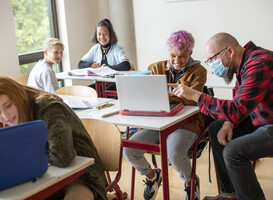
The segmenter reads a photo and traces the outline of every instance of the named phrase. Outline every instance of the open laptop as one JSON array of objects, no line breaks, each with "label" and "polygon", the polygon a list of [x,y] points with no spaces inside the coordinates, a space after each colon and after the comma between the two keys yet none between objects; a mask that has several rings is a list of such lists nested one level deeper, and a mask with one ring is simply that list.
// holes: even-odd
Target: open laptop
[{"label": "open laptop", "polygon": [[116,83],[118,96],[120,107],[120,114],[129,115],[135,115],[158,116],[171,116],[175,114],[184,107],[182,103],[173,105],[170,104],[169,99],[166,75],[116,75]]}]

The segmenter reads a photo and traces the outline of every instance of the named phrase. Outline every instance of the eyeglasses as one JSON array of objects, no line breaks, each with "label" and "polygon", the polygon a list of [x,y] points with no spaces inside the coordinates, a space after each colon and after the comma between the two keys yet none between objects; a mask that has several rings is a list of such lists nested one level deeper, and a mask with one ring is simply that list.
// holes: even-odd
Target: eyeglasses
[{"label": "eyeglasses", "polygon": [[225,48],[221,50],[217,53],[211,57],[207,60],[206,59],[205,64],[209,65],[207,64],[213,61],[214,60],[215,60],[216,57],[222,52],[228,48],[227,46],[226,48]]}]

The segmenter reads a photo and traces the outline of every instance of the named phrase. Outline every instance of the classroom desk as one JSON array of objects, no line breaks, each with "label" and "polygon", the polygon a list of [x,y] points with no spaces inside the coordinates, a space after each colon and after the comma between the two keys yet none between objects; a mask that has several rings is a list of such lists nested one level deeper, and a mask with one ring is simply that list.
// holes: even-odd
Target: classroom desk
[{"label": "classroom desk", "polygon": [[[131,116],[127,116],[116,114],[106,117],[101,119],[111,123],[115,125],[118,125],[130,127],[150,129],[159,131],[160,135],[160,145],[141,142],[132,141],[125,139],[122,140],[123,147],[127,147],[152,151],[159,152],[161,153],[162,172],[163,192],[163,200],[170,200],[169,193],[168,170],[167,152],[166,143],[167,136],[182,126],[186,123],[194,118],[199,112],[199,108],[196,106],[183,106],[185,107],[174,116],[170,117],[157,117]],[[76,113],[81,118],[96,118],[87,114],[92,110],[88,109],[90,110],[86,110]],[[116,104],[119,100],[114,100],[110,102]]]},{"label": "classroom desk", "polygon": [[77,156],[70,164],[67,168],[59,168],[55,166],[49,166],[48,170],[42,177],[38,178],[35,182],[29,181],[0,191],[0,200],[9,200],[7,199],[17,200],[26,199],[31,200],[44,199],[71,182],[76,179],[84,173],[86,168],[94,163],[94,159],[85,157]]},{"label": "classroom desk", "polygon": [[[90,81],[95,81],[96,90],[98,94],[98,97],[106,97],[107,95],[112,96],[117,96],[117,92],[115,91],[106,90],[106,83],[113,83],[115,82],[115,78],[110,78],[99,76],[76,76],[68,75],[68,72],[59,72],[61,73],[56,73],[56,75],[57,79],[62,80],[68,79],[69,80],[80,80],[87,81],[92,82]],[[120,71],[119,74],[129,74],[133,72],[134,71]],[[99,88],[103,88],[101,92]]]}]

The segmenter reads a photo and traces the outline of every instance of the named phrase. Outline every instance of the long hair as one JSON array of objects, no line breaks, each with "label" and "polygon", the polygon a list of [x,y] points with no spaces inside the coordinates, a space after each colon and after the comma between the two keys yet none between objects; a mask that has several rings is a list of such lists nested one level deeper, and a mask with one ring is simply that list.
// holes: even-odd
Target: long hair
[{"label": "long hair", "polygon": [[[25,122],[34,120],[34,103],[42,98],[49,99],[54,98],[61,99],[56,96],[56,95],[40,90],[27,86],[21,84],[10,78],[2,76],[0,76],[0,95],[4,95],[3,94],[7,95],[17,108],[19,115],[19,123],[23,123]],[[0,127],[4,127],[8,125],[0,123]]]},{"label": "long hair", "polygon": [[97,28],[100,27],[105,26],[108,30],[110,34],[110,43],[111,45],[118,42],[118,40],[115,32],[113,28],[112,24],[109,19],[102,19],[98,24],[93,33],[91,40],[94,43],[98,43],[97,36]]}]

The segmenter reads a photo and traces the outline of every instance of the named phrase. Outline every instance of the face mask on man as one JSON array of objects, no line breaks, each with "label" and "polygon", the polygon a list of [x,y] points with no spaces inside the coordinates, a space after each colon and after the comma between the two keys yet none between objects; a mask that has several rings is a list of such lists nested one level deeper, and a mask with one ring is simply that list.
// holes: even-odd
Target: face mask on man
[{"label": "face mask on man", "polygon": [[231,63],[231,61],[228,67],[225,67],[222,62],[221,58],[220,58],[218,59],[217,59],[208,63],[209,66],[211,70],[216,76],[226,78],[228,73],[229,67]]}]

